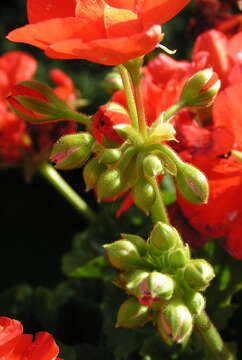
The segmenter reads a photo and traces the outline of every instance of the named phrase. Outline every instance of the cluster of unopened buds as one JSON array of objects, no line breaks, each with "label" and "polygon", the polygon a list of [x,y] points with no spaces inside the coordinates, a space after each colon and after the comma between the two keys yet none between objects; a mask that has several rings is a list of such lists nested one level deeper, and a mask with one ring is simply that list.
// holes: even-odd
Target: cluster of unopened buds
[{"label": "cluster of unopened buds", "polygon": [[126,290],[128,294],[134,296],[125,301],[119,309],[116,326],[131,327],[141,326],[150,321],[156,323],[160,334],[165,340],[180,343],[187,339],[191,333],[193,326],[193,318],[201,313],[205,306],[205,300],[201,292],[205,290],[214,276],[214,271],[210,264],[202,259],[191,259],[189,247],[184,245],[180,236],[175,228],[159,221],[154,227],[147,241],[140,236],[129,234],[122,234],[122,239],[110,244],[104,245],[109,260],[114,267],[123,271],[115,280],[114,284]]}]

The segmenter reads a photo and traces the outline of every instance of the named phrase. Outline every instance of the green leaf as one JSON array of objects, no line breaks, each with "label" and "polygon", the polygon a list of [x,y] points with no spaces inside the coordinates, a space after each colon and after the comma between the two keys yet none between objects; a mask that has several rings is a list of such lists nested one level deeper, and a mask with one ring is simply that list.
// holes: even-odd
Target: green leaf
[{"label": "green leaf", "polygon": [[73,277],[94,278],[101,278],[105,276],[105,270],[109,265],[104,257],[100,256],[91,260],[84,265],[85,266],[78,267],[72,272],[69,273],[69,276]]}]

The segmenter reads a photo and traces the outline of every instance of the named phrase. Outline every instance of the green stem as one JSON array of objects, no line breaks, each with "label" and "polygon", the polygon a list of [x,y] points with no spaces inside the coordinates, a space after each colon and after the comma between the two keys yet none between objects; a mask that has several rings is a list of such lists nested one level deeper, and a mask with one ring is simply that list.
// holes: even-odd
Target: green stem
[{"label": "green stem", "polygon": [[79,196],[61,176],[55,169],[53,166],[46,162],[43,162],[38,168],[38,170],[44,178],[54,186],[59,193],[63,195],[70,204],[89,221],[93,221],[95,217],[94,213],[92,211],[89,207],[87,203]]},{"label": "green stem", "polygon": [[205,311],[203,311],[199,316],[195,317],[194,321],[196,329],[200,334],[204,341],[207,345],[213,355],[213,359],[216,360],[235,360],[235,356],[231,354],[223,342],[223,341],[219,333],[210,320]]},{"label": "green stem", "polygon": [[166,110],[164,114],[164,122],[168,121],[171,117],[175,115],[178,111],[184,107],[184,103],[181,101],[173,105]]},{"label": "green stem", "polygon": [[70,110],[71,111],[67,111],[65,115],[65,120],[75,121],[82,124],[87,125],[90,123],[91,117],[85,114],[78,112]]},{"label": "green stem", "polygon": [[135,101],[133,93],[132,85],[131,83],[130,76],[127,70],[123,65],[119,65],[118,67],[122,80],[126,97],[130,117],[134,128],[139,129],[138,117],[137,112]]},{"label": "green stem", "polygon": [[169,224],[170,223],[168,215],[166,209],[158,183],[155,177],[152,179],[151,180],[152,184],[155,190],[156,196],[156,200],[152,208],[151,213],[151,217],[154,224],[159,221],[161,221],[167,224]]},{"label": "green stem", "polygon": [[133,87],[134,96],[137,110],[138,117],[138,121],[141,134],[146,138],[147,136],[147,126],[145,113],[143,99],[141,87],[141,67],[142,63],[141,59],[137,59],[137,61],[130,62],[130,64],[127,63],[126,66],[129,72],[132,81]]}]

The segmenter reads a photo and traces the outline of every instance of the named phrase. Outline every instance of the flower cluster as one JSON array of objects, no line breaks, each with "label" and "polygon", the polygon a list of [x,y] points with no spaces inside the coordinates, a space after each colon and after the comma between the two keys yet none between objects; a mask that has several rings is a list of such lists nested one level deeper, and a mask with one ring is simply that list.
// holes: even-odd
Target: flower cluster
[{"label": "flower cluster", "polygon": [[181,343],[190,336],[193,326],[193,317],[199,315],[205,307],[205,301],[201,291],[205,290],[214,276],[213,268],[205,260],[199,259],[191,259],[188,245],[183,244],[182,240],[174,227],[158,221],[153,229],[147,242],[139,236],[128,234],[122,234],[122,239],[110,244],[104,245],[109,260],[114,267],[123,272],[114,280],[114,284],[126,290],[128,294],[132,296],[121,305],[118,314],[116,326],[131,327],[142,326],[150,320],[156,323],[160,334],[165,341]]},{"label": "flower cluster", "polygon": [[35,338],[33,341],[33,336],[29,334],[23,334],[23,329],[22,325],[19,321],[5,317],[0,317],[0,358],[6,360],[13,360],[17,359],[22,360],[31,360],[35,359],[42,360],[63,360],[58,357],[59,349],[52,335],[46,332],[41,332],[37,333]]}]

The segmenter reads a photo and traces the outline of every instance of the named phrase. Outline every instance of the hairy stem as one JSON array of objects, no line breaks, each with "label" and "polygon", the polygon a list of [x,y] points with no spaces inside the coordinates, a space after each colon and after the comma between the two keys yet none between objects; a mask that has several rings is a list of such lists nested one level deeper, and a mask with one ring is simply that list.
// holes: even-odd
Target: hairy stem
[{"label": "hairy stem", "polygon": [[38,168],[39,173],[50,183],[51,183],[60,194],[63,195],[66,200],[83,216],[90,222],[94,220],[95,216],[91,209],[90,209],[88,205],[70,186],[61,176],[55,169],[53,166],[46,162],[43,162]]},{"label": "hairy stem", "polygon": [[217,330],[212,323],[209,318],[205,311],[204,310],[201,314],[194,319],[195,327],[204,341],[207,345],[213,355],[213,359],[216,360],[235,360],[235,358],[229,351],[223,342],[223,341],[220,335]]},{"label": "hairy stem", "polygon": [[130,117],[134,128],[139,129],[138,116],[137,112],[136,105],[133,93],[132,85],[131,81],[130,76],[127,70],[123,65],[119,65],[118,67],[122,80],[126,97]]}]

